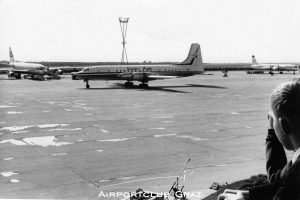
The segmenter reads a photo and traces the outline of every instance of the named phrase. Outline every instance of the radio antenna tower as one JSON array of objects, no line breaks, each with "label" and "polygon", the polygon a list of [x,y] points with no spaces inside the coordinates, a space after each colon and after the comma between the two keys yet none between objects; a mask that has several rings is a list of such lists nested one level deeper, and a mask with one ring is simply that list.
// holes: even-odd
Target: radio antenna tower
[{"label": "radio antenna tower", "polygon": [[119,20],[121,29],[122,37],[123,40],[122,43],[123,48],[122,53],[121,64],[124,64],[126,62],[128,65],[128,61],[126,49],[126,40],[127,26],[129,18],[121,18],[120,16]]}]

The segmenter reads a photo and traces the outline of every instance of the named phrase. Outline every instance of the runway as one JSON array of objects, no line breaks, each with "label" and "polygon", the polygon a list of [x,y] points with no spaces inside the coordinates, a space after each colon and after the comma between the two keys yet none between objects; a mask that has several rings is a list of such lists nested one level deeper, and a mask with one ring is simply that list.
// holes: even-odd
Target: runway
[{"label": "runway", "polygon": [[71,79],[69,75],[63,75],[61,80],[38,81],[24,80],[8,80],[5,75],[0,75],[0,166],[0,198],[97,199],[101,191],[106,192],[133,192],[139,188],[152,191],[168,192],[179,172],[189,158],[191,158],[190,167],[179,180],[185,185],[184,192],[198,191],[204,197],[213,191],[208,189],[213,182],[232,182],[265,172],[264,139],[266,134],[270,92],[280,83],[299,76],[299,74],[268,75],[256,74],[248,75],[244,72],[229,72],[229,77],[223,78],[221,72],[213,72],[215,74],[150,82],[148,90],[135,87],[128,90],[111,81],[90,81],[91,89],[85,89],[85,83]]}]

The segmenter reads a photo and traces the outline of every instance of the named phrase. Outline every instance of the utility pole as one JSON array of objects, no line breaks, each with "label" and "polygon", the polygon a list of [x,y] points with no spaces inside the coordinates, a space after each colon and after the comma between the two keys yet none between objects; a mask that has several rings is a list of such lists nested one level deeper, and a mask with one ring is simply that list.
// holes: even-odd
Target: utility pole
[{"label": "utility pole", "polygon": [[122,37],[123,41],[122,39],[122,44],[123,48],[122,53],[121,64],[124,64],[126,62],[127,65],[128,63],[128,61],[126,49],[126,40],[127,26],[129,18],[121,18],[120,16],[119,20],[121,29]]}]

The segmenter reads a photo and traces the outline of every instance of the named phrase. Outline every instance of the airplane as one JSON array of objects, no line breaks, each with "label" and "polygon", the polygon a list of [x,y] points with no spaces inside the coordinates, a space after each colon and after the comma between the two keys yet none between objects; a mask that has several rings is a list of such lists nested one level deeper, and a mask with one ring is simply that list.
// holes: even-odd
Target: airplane
[{"label": "airplane", "polygon": [[292,71],[294,75],[296,73],[294,72],[299,70],[299,66],[298,66],[294,64],[282,64],[272,63],[274,64],[261,63],[261,64],[257,62],[255,57],[256,56],[252,55],[252,63],[251,67],[255,70],[261,71],[263,74],[263,71],[269,71],[269,72],[272,76],[274,73],[274,71],[278,71],[281,75],[283,72],[284,71]]},{"label": "airplane", "polygon": [[133,87],[133,81],[142,82],[138,86],[142,88],[147,88],[149,81],[165,79],[169,79],[181,77],[191,76],[204,73],[204,71],[201,52],[200,45],[196,43],[192,43],[187,58],[182,62],[177,64],[165,65],[107,65],[95,66],[87,67],[76,73],[76,79],[82,79],[86,84],[86,88],[90,89],[89,80],[125,80],[124,87]]},{"label": "airplane", "polygon": [[12,69],[9,69],[8,73],[8,77],[11,78],[21,79],[21,74],[25,74],[24,77],[25,78],[30,77],[31,79],[44,80],[44,75],[52,76],[55,78],[59,78],[58,74],[60,73],[60,70],[55,68],[53,69],[48,67],[41,64],[33,63],[27,63],[23,62],[15,61],[12,51],[11,47],[9,47],[9,56],[10,60],[9,65],[12,66]]}]

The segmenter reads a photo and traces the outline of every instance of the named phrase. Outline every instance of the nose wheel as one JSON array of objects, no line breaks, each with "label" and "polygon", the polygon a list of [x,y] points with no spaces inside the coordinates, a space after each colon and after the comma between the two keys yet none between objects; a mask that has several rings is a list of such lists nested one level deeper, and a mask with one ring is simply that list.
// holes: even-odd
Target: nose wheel
[{"label": "nose wheel", "polygon": [[88,84],[88,80],[85,80],[86,84],[86,88],[89,89],[90,87],[89,82]]}]

